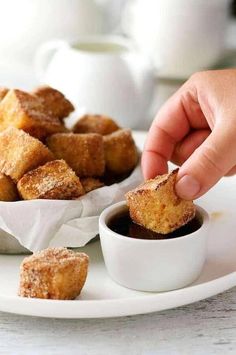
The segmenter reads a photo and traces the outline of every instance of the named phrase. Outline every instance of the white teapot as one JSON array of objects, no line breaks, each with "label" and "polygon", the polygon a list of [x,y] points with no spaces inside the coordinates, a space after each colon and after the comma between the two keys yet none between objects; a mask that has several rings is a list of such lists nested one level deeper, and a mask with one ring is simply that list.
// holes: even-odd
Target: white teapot
[{"label": "white teapot", "polygon": [[154,91],[154,80],[152,68],[148,60],[132,46],[130,42],[121,37],[107,36],[85,37],[73,43],[62,41],[54,41],[46,43],[40,48],[36,56],[36,69],[39,79],[42,84],[47,84],[61,91],[75,104],[76,108],[83,109],[87,112],[104,114],[109,115],[115,119],[123,126],[134,128],[142,127],[147,118]]}]

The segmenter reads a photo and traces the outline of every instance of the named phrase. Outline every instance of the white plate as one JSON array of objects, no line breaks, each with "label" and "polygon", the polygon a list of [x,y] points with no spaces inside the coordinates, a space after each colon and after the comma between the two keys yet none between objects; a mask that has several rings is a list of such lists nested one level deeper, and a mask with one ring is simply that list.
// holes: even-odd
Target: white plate
[{"label": "white plate", "polygon": [[[124,316],[164,310],[184,305],[210,297],[226,290],[236,285],[236,259],[235,255],[236,241],[236,178],[225,178],[204,197],[198,200],[198,204],[204,207],[212,217],[208,249],[207,262],[199,279],[193,284],[188,287],[175,291],[160,293],[148,293],[135,291],[124,288],[111,280],[107,274],[101,253],[99,240],[82,249],[90,256],[91,262],[87,281],[79,299],[72,301],[58,301],[20,298],[16,295],[19,281],[19,266],[23,258],[22,256],[10,256],[4,255],[0,256],[0,311],[33,316],[67,318],[95,318]],[[140,147],[142,144],[145,136],[141,133],[135,135]]]}]

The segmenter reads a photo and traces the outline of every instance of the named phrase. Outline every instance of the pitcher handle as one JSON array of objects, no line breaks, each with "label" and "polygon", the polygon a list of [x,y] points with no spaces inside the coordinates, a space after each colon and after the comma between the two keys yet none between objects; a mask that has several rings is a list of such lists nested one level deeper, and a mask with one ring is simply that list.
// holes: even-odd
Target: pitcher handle
[{"label": "pitcher handle", "polygon": [[68,43],[66,41],[58,39],[59,40],[55,40],[43,43],[37,50],[35,55],[34,64],[34,69],[36,76],[40,82],[41,81],[42,81],[46,70],[50,61],[54,54],[58,49],[68,47]]}]

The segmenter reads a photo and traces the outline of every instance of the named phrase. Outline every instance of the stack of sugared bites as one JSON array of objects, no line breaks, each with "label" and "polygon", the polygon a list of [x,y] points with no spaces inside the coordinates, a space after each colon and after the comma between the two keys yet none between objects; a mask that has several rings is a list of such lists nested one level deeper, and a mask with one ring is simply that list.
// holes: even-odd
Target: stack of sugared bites
[{"label": "stack of sugared bites", "polygon": [[104,186],[105,175],[120,176],[130,173],[137,163],[138,154],[130,129],[122,129],[110,117],[99,115],[85,115],[79,120],[70,132],[65,126],[65,121],[74,108],[67,98],[60,92],[50,87],[40,87],[30,93],[14,89],[0,88],[0,201],[7,201],[42,199],[77,199],[92,190]]}]

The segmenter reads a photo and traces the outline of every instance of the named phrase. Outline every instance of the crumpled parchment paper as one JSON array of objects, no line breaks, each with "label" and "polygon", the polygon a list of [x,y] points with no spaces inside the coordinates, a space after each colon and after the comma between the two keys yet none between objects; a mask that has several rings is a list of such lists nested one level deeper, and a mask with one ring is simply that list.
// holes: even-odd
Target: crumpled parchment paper
[{"label": "crumpled parchment paper", "polygon": [[121,182],[110,186],[105,186],[89,193],[77,200],[73,200],[67,201],[63,200],[37,200],[10,202],[0,202],[0,228],[13,236],[26,248],[32,251],[37,251],[51,246],[80,247],[85,245],[98,234],[98,219],[101,212],[110,205],[123,200],[126,192],[135,187],[142,182],[142,175],[140,165],[138,165],[129,177]]}]

